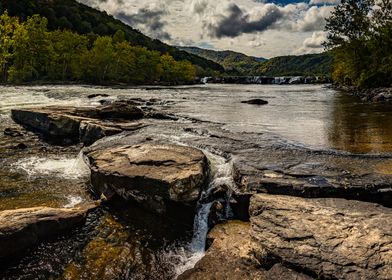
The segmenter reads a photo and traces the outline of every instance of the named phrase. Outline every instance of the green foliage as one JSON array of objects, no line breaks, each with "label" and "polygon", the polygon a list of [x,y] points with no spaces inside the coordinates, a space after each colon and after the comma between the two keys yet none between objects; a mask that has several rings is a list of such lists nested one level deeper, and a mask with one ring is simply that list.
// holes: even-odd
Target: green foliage
[{"label": "green foliage", "polygon": [[156,51],[151,51],[144,47],[132,46],[124,38],[124,33],[120,31],[116,32],[113,37],[109,36],[99,36],[95,34],[80,35],[68,30],[56,30],[51,32],[47,30],[48,23],[47,19],[37,15],[27,18],[27,22],[19,23],[18,18],[13,18],[4,13],[0,18],[0,39],[2,43],[0,47],[0,63],[3,82],[27,82],[39,80],[54,81],[76,81],[101,84],[114,83],[139,84],[151,84],[159,82],[173,84],[192,83],[196,75],[196,69],[189,61],[177,61],[168,54],[161,55]]},{"label": "green foliage", "polygon": [[154,40],[144,35],[140,32],[107,14],[106,12],[101,12],[73,0],[15,0],[11,1],[1,1],[0,10],[0,14],[7,10],[10,15],[19,17],[22,21],[33,15],[38,14],[47,18],[49,22],[48,29],[52,31],[59,29],[69,29],[81,34],[87,34],[93,32],[100,36],[114,36],[119,30],[123,32],[125,38],[131,45],[138,46],[143,46],[150,50],[154,50],[164,54],[169,53],[176,61],[187,60],[203,69],[215,71],[223,71],[223,68],[218,64],[200,57],[181,51],[158,40]]},{"label": "green foliage", "polygon": [[194,54],[213,61],[222,65],[227,73],[233,75],[256,75],[255,71],[256,72],[262,62],[267,60],[263,58],[251,57],[244,54],[231,51],[218,51],[203,49],[195,47],[179,47],[179,49],[183,50],[192,54]]},{"label": "green foliage", "polygon": [[328,33],[328,40],[326,43],[326,47],[332,50],[334,58],[332,79],[339,84],[351,85],[361,87],[367,87],[392,86],[392,2],[389,0],[382,0],[378,1],[370,0],[342,0],[330,17],[327,21],[326,30]]},{"label": "green foliage", "polygon": [[14,30],[19,29],[19,20],[14,17],[10,17],[6,11],[4,14],[0,16],[0,73],[1,77],[0,78],[2,82],[7,81],[8,77],[8,70],[12,56],[12,50],[15,44],[14,39],[14,35],[13,37]]},{"label": "green foliage", "polygon": [[288,56],[276,57],[269,60],[261,64],[260,68],[257,71],[263,75],[270,76],[311,76],[316,75],[325,76],[329,76],[331,72],[331,68],[332,58],[331,54],[327,53],[320,54],[312,54],[296,56]]},{"label": "green foliage", "polygon": [[216,51],[203,49],[192,47],[182,47],[181,49],[200,56],[214,61],[221,64],[225,69],[227,74],[245,76],[251,75],[280,76],[315,75],[330,76],[331,71],[332,56],[328,53],[307,55],[295,56],[287,56],[277,57],[267,60],[263,58],[252,57],[240,53],[229,51]]}]

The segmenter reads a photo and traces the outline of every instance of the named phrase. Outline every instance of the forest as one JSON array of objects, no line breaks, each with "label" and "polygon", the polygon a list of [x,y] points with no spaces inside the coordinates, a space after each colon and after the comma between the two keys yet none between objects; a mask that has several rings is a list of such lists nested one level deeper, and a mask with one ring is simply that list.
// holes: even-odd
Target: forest
[{"label": "forest", "polygon": [[218,64],[213,62],[177,49],[178,48],[165,44],[159,40],[150,38],[139,31],[103,11],[99,11],[74,0],[53,0],[49,1],[45,0],[12,0],[8,1],[0,1],[0,13],[7,11],[10,16],[15,16],[24,21],[35,14],[39,14],[48,20],[48,31],[63,30],[71,30],[79,34],[87,35],[93,33],[102,36],[112,36],[119,30],[124,31],[125,39],[132,45],[145,47],[149,50],[157,51],[161,54],[170,54],[176,61],[187,60],[197,67],[198,73],[207,75],[216,71],[223,71],[223,68]]},{"label": "forest", "polygon": [[334,59],[333,66],[332,77],[335,82],[342,85],[354,86],[363,88],[380,87],[388,87],[392,86],[392,2],[389,0],[342,0],[330,17],[327,21],[326,30],[328,33],[328,39],[325,44],[326,48],[332,50]]},{"label": "forest", "polygon": [[144,47],[131,45],[126,39],[123,31],[119,30],[112,36],[100,36],[93,33],[82,35],[65,29],[61,30],[48,31],[48,19],[39,15],[28,17],[26,21],[20,21],[18,17],[11,17],[5,11],[0,17],[0,58],[1,82],[20,83],[34,81],[73,81],[100,84],[122,83],[131,84],[152,84],[156,83],[173,84],[193,83],[196,75],[196,68],[188,61],[176,61],[171,55],[149,50]]}]

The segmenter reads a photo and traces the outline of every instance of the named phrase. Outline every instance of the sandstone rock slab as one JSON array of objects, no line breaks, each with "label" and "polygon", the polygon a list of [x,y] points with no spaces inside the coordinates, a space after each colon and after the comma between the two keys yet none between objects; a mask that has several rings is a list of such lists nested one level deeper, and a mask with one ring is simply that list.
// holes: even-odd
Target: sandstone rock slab
[{"label": "sandstone rock slab", "polygon": [[229,221],[229,222],[218,225],[213,228],[209,234],[208,238],[212,244],[202,259],[197,263],[193,269],[188,270],[178,277],[179,280],[192,280],[219,279],[231,280],[246,279],[253,280],[251,279],[268,280],[272,279],[281,280],[308,280],[312,278],[287,268],[279,264],[274,266],[268,271],[261,268],[253,253],[253,246],[250,233],[251,229],[250,223],[238,221]]},{"label": "sandstone rock slab", "polygon": [[91,174],[91,182],[94,190],[98,195],[102,193],[109,198],[115,194],[119,195],[127,200],[135,200],[148,208],[160,213],[164,213],[168,201],[181,203],[194,202],[198,199],[200,192],[206,181],[208,173],[208,165],[206,156],[199,149],[171,144],[147,144],[137,145],[123,145],[111,147],[103,149],[94,150],[86,154],[90,162]]},{"label": "sandstone rock slab", "polygon": [[98,204],[91,204],[83,207],[66,209],[43,207],[28,208],[13,210],[7,210],[0,212],[0,259],[17,256],[38,243],[54,236],[65,233],[75,227],[82,224],[84,222],[88,212],[97,207]]},{"label": "sandstone rock slab", "polygon": [[251,199],[250,211],[252,227],[251,235],[256,245],[255,250],[260,252],[260,261],[271,259],[307,272],[315,276],[330,279],[391,279],[392,271],[392,210],[375,204],[357,201],[350,201],[342,199],[306,199],[295,197],[258,194]]},{"label": "sandstone rock slab", "polygon": [[11,111],[13,120],[31,130],[41,134],[48,140],[62,144],[73,144],[79,142],[90,145],[100,138],[120,133],[125,130],[133,130],[141,127],[141,123],[135,123],[133,127],[123,124],[127,121],[136,121],[141,119],[144,115],[143,111],[137,107],[125,101],[120,101],[96,107],[72,107],[50,106],[42,108],[30,109],[15,109]]}]

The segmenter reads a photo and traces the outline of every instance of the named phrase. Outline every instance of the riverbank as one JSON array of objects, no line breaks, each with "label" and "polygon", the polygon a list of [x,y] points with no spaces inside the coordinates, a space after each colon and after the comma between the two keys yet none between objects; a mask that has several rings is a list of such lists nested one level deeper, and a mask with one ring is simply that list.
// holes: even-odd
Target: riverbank
[{"label": "riverbank", "polygon": [[386,87],[374,88],[367,88],[361,89],[356,87],[348,86],[340,86],[335,84],[332,88],[343,91],[351,95],[353,95],[359,97],[362,101],[367,102],[385,102],[392,103],[392,87],[384,88]]}]

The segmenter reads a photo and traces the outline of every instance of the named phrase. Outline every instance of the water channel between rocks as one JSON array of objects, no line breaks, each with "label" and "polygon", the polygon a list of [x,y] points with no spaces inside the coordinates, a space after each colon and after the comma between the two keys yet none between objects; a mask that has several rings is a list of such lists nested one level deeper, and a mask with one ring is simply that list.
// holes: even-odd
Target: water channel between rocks
[{"label": "water channel between rocks", "polygon": [[[363,104],[358,100],[322,86],[301,86],[212,85],[166,89],[150,88],[118,89],[95,87],[69,86],[15,87],[0,87],[0,132],[7,128],[20,129],[9,117],[10,109],[38,107],[49,105],[97,105],[101,99],[112,100],[119,98],[157,98],[161,100],[158,107],[182,116],[221,124],[222,128],[238,134],[251,132],[271,135],[272,139],[284,144],[323,150],[337,150],[352,153],[389,154],[392,150],[392,112],[390,105],[374,104]],[[209,189],[220,185],[235,188],[231,158],[212,150],[203,150],[209,159],[211,171],[209,182],[198,204],[194,225],[174,225],[172,221],[163,219],[157,224],[155,217],[133,205],[110,205],[110,212],[106,206],[89,215],[86,225],[57,239],[43,243],[20,260],[1,264],[0,279],[36,279],[61,278],[70,279],[77,276],[84,279],[170,279],[190,268],[203,256],[208,228],[208,215],[212,202],[207,200]],[[70,207],[93,200],[89,191],[89,171],[80,152],[81,145],[66,147],[52,146],[40,140],[36,135],[23,130],[24,137],[11,137],[0,133],[0,210],[4,210],[38,206]],[[169,131],[157,131],[157,137],[176,144],[185,145],[187,133],[174,135]],[[240,103],[250,98],[263,98],[269,102],[268,106],[261,107]],[[225,206],[225,219],[230,217],[231,211],[228,202]],[[106,94],[109,96],[88,98],[90,94]],[[18,147],[22,142],[28,149]]]}]

